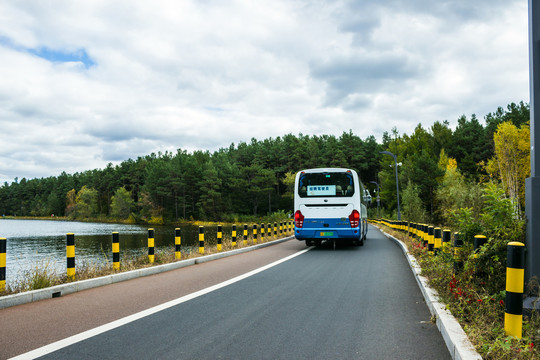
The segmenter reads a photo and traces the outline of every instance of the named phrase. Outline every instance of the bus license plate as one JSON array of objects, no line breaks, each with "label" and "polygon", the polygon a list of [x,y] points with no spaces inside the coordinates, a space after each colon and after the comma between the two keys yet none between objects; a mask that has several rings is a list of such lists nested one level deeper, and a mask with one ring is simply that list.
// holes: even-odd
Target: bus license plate
[{"label": "bus license plate", "polygon": [[320,232],[320,236],[324,237],[325,236],[332,236],[335,234],[332,232]]}]

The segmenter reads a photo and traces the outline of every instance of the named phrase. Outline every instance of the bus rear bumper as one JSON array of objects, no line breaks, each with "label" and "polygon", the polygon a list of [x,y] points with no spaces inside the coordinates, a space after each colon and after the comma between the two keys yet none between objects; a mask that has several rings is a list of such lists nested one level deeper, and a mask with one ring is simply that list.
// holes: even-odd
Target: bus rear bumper
[{"label": "bus rear bumper", "polygon": [[316,239],[322,240],[327,239],[360,239],[361,235],[360,227],[355,228],[341,229],[321,228],[310,228],[306,229],[300,228],[295,230],[295,236],[297,240]]}]

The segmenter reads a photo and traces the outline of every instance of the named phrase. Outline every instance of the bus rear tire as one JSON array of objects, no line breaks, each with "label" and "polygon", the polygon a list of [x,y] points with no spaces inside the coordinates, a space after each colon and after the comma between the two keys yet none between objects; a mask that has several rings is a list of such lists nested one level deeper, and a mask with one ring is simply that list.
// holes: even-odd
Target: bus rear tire
[{"label": "bus rear tire", "polygon": [[305,240],[306,244],[307,247],[312,246],[314,245],[314,241],[312,240]]}]

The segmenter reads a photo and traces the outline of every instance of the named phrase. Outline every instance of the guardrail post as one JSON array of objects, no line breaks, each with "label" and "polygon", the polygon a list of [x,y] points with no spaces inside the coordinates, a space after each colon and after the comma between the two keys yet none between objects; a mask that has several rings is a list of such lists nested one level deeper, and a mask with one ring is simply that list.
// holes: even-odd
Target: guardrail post
[{"label": "guardrail post", "polygon": [[68,233],[66,236],[66,246],[67,268],[67,277],[71,279],[74,279],[76,273],[75,266],[75,238],[73,233]]},{"label": "guardrail post", "polygon": [[423,244],[424,248],[428,248],[429,239],[428,232],[428,226],[425,224],[423,224],[422,227],[423,240]]},{"label": "guardrail post", "polygon": [[4,291],[6,286],[6,273],[7,253],[7,239],[5,238],[0,238],[0,292]]},{"label": "guardrail post", "polygon": [[232,238],[231,243],[232,247],[236,247],[237,245],[237,229],[236,224],[233,224],[232,227]]},{"label": "guardrail post", "polygon": [[179,228],[175,228],[175,258],[177,259],[181,259],[181,229]]},{"label": "guardrail post", "polygon": [[148,229],[148,259],[150,264],[153,264],[155,259],[155,247],[154,249],[155,243],[155,232],[153,228],[149,228],[151,229]]},{"label": "guardrail post", "polygon": [[279,225],[279,229],[280,239],[283,235],[283,222],[280,222]]},{"label": "guardrail post", "polygon": [[525,248],[523,243],[519,242],[509,242],[507,248],[506,290],[505,313],[504,324],[505,332],[508,336],[512,336],[521,339],[522,337],[522,325],[524,278]]},{"label": "guardrail post", "polygon": [[267,232],[269,240],[270,240],[270,238],[272,235],[272,227],[271,223],[268,223],[267,226]]},{"label": "guardrail post", "polygon": [[442,233],[442,249],[443,253],[448,254],[450,253],[450,248],[449,250],[450,245],[451,231],[447,229],[444,229]]},{"label": "guardrail post", "polygon": [[476,259],[478,258],[478,254],[477,254],[480,249],[487,241],[487,240],[486,236],[482,235],[475,235],[474,240],[474,258]]},{"label": "guardrail post", "polygon": [[113,232],[112,235],[112,243],[113,263],[113,269],[115,270],[119,270],[120,268],[120,255],[119,251],[120,247],[119,240],[119,233],[117,232]]},{"label": "guardrail post", "polygon": [[264,242],[264,237],[265,227],[264,223],[261,223],[260,228],[261,226],[261,242]]},{"label": "guardrail post", "polygon": [[217,250],[218,252],[222,251],[222,225],[218,225],[217,230]]},{"label": "guardrail post", "polygon": [[428,253],[431,255],[435,254],[434,253],[434,227],[432,226],[428,226]]},{"label": "guardrail post", "polygon": [[277,225],[277,224],[275,221],[274,226],[274,239],[277,239],[277,228],[278,230]]},{"label": "guardrail post", "polygon": [[243,245],[246,246],[248,245],[248,226],[249,225],[245,224],[243,226]]},{"label": "guardrail post", "polygon": [[460,235],[459,232],[455,232],[454,235],[454,273],[456,274],[460,272],[463,268],[463,261],[461,252],[462,250],[463,245],[463,241],[464,240],[460,239]]},{"label": "guardrail post", "polygon": [[442,246],[442,232],[441,228],[438,227],[434,229],[434,250],[436,254],[439,252]]},{"label": "guardrail post", "polygon": [[257,226],[255,223],[253,226],[253,243],[256,244],[257,244]]},{"label": "guardrail post", "polygon": [[199,226],[199,254],[204,254],[204,228],[203,226]]}]

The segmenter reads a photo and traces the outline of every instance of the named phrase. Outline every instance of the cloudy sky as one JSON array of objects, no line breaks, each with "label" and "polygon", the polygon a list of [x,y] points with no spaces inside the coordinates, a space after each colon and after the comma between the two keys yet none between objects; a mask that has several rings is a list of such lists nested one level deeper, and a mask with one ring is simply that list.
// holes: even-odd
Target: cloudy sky
[{"label": "cloudy sky", "polygon": [[276,0],[247,1],[180,0],[160,1],[127,0],[81,1],[1,0],[0,5],[0,182],[70,173],[98,168],[159,151],[208,149],[212,151],[242,141],[292,134],[340,134],[350,129],[363,139],[373,134],[378,140],[395,125],[401,133],[410,133],[419,122],[428,127],[436,120],[448,120],[454,127],[459,116],[475,114],[480,118],[511,102],[529,101],[527,1],[521,0]]}]

